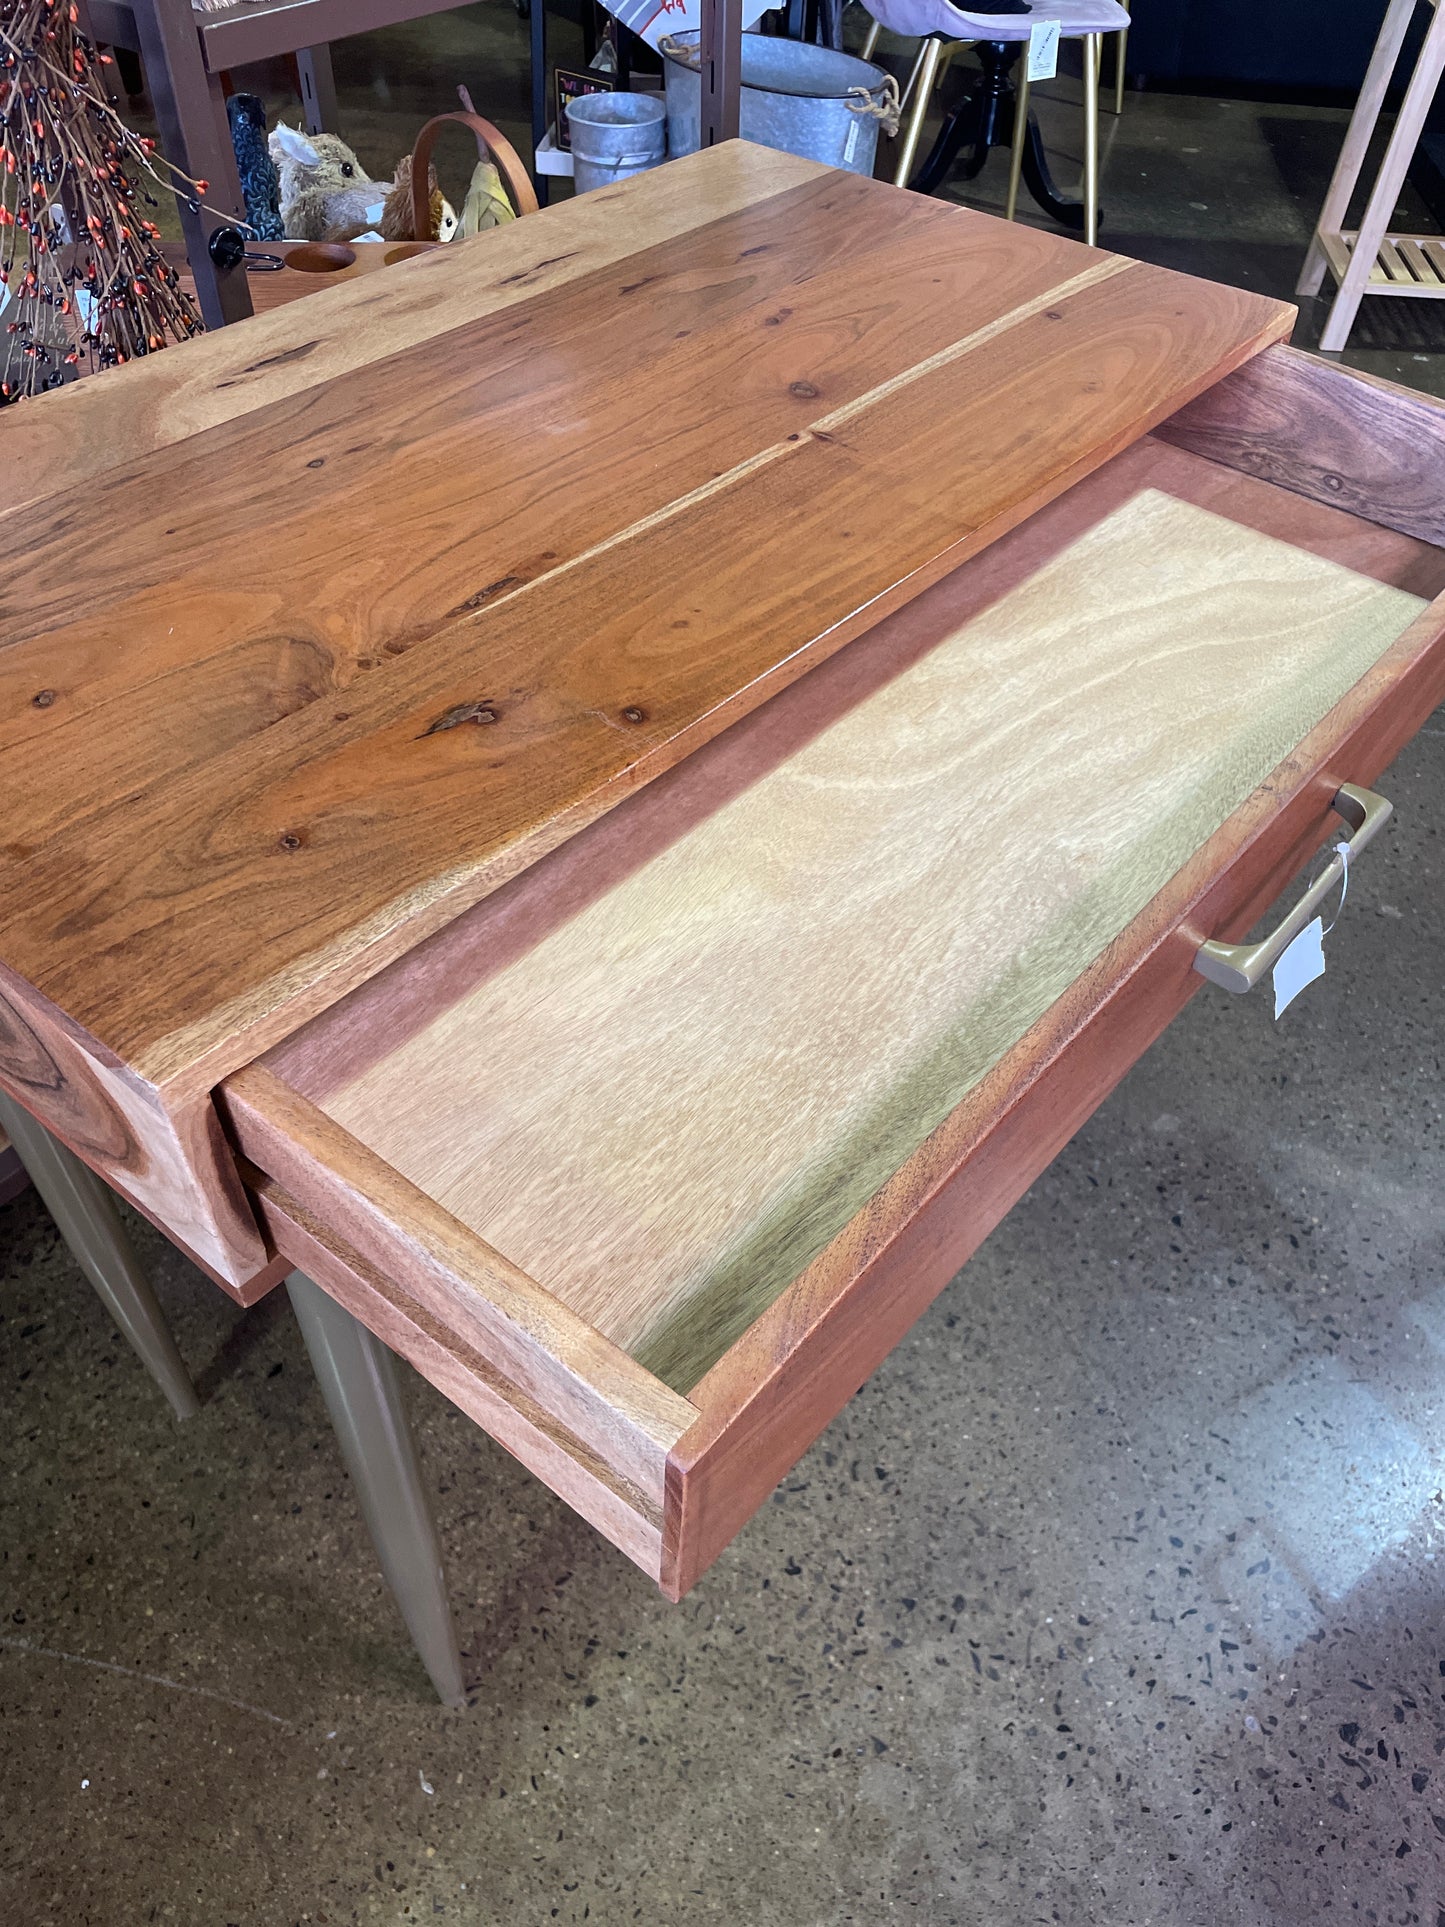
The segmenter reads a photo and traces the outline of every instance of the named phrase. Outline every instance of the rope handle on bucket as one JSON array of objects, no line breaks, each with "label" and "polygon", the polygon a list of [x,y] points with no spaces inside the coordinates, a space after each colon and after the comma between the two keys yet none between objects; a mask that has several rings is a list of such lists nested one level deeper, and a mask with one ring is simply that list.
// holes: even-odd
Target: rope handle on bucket
[{"label": "rope handle on bucket", "polygon": [[[879,119],[882,132],[891,137],[896,136],[901,118],[901,99],[897,79],[890,73],[883,73],[881,88],[875,89],[859,86],[847,88],[845,104],[851,112]],[[694,72],[700,72],[700,44],[685,45],[670,35],[663,35],[658,42],[658,51]],[[875,90],[880,97],[874,99]]]},{"label": "rope handle on bucket", "polygon": [[879,99],[873,99],[873,90],[861,86],[849,87],[846,105],[851,112],[878,118],[882,132],[891,138],[897,134],[901,116],[901,100],[897,79],[892,73],[884,73]]}]

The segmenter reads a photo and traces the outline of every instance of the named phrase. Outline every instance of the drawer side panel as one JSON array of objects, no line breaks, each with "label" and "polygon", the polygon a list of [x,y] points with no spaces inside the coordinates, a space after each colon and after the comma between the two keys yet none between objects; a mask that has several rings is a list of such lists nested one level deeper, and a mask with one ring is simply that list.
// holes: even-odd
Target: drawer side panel
[{"label": "drawer side panel", "polygon": [[1445,413],[1439,402],[1277,344],[1202,394],[1159,427],[1158,437],[1215,462],[1434,544],[1445,545],[1445,493],[1439,483],[1445,463]]}]

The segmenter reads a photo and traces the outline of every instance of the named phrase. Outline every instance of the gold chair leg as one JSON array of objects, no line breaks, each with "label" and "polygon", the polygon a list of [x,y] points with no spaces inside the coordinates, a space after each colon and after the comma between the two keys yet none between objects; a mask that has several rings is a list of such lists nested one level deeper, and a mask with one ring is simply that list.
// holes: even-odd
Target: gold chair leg
[{"label": "gold chair leg", "polygon": [[1005,219],[1011,222],[1015,219],[1028,121],[1030,84],[1027,74],[1027,52],[1026,48],[1016,86],[1016,108],[1010,159]]},{"label": "gold chair leg", "polygon": [[912,94],[894,176],[894,184],[908,186],[924,122],[935,84],[943,45],[938,38],[931,36],[926,39],[920,52],[920,59],[910,83]]},{"label": "gold chair leg", "polygon": [[908,78],[900,93],[900,113],[905,116],[913,100],[927,54],[929,43],[928,36],[919,41]]},{"label": "gold chair leg", "polygon": [[[1119,31],[1115,39],[1116,54],[1114,80],[1114,102],[1113,111],[1116,117],[1121,115],[1124,102],[1125,80],[1125,59],[1129,30],[1127,26]],[[1129,0],[1122,0],[1126,12],[1130,11]]]},{"label": "gold chair leg", "polygon": [[880,23],[873,18],[861,48],[861,59],[870,60],[874,54],[881,31]]},{"label": "gold chair leg", "polygon": [[1098,214],[1098,96],[1100,77],[1100,56],[1101,34],[1092,34],[1084,37],[1084,96],[1085,138],[1084,171],[1085,239],[1087,245],[1094,246],[1097,238]]}]

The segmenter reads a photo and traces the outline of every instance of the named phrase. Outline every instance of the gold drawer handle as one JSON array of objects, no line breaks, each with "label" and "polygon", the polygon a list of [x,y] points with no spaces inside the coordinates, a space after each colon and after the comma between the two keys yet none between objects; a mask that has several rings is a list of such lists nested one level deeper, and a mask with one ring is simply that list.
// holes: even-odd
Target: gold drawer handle
[{"label": "gold drawer handle", "polygon": [[1255,944],[1233,944],[1212,940],[1202,944],[1194,959],[1194,969],[1214,983],[1235,994],[1249,991],[1271,970],[1289,944],[1319,911],[1321,906],[1345,880],[1348,866],[1362,853],[1393,813],[1393,805],[1381,795],[1351,784],[1341,785],[1331,805],[1353,830],[1344,854],[1338,854],[1274,931]]}]

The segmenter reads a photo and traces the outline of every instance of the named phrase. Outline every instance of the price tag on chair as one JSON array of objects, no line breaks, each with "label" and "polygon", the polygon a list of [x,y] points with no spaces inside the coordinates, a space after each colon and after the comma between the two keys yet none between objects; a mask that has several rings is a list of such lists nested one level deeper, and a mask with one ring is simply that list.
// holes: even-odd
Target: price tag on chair
[{"label": "price tag on chair", "polygon": [[1060,30],[1060,24],[1058,20],[1031,23],[1029,34],[1026,73],[1030,83],[1053,78],[1057,70]]}]

